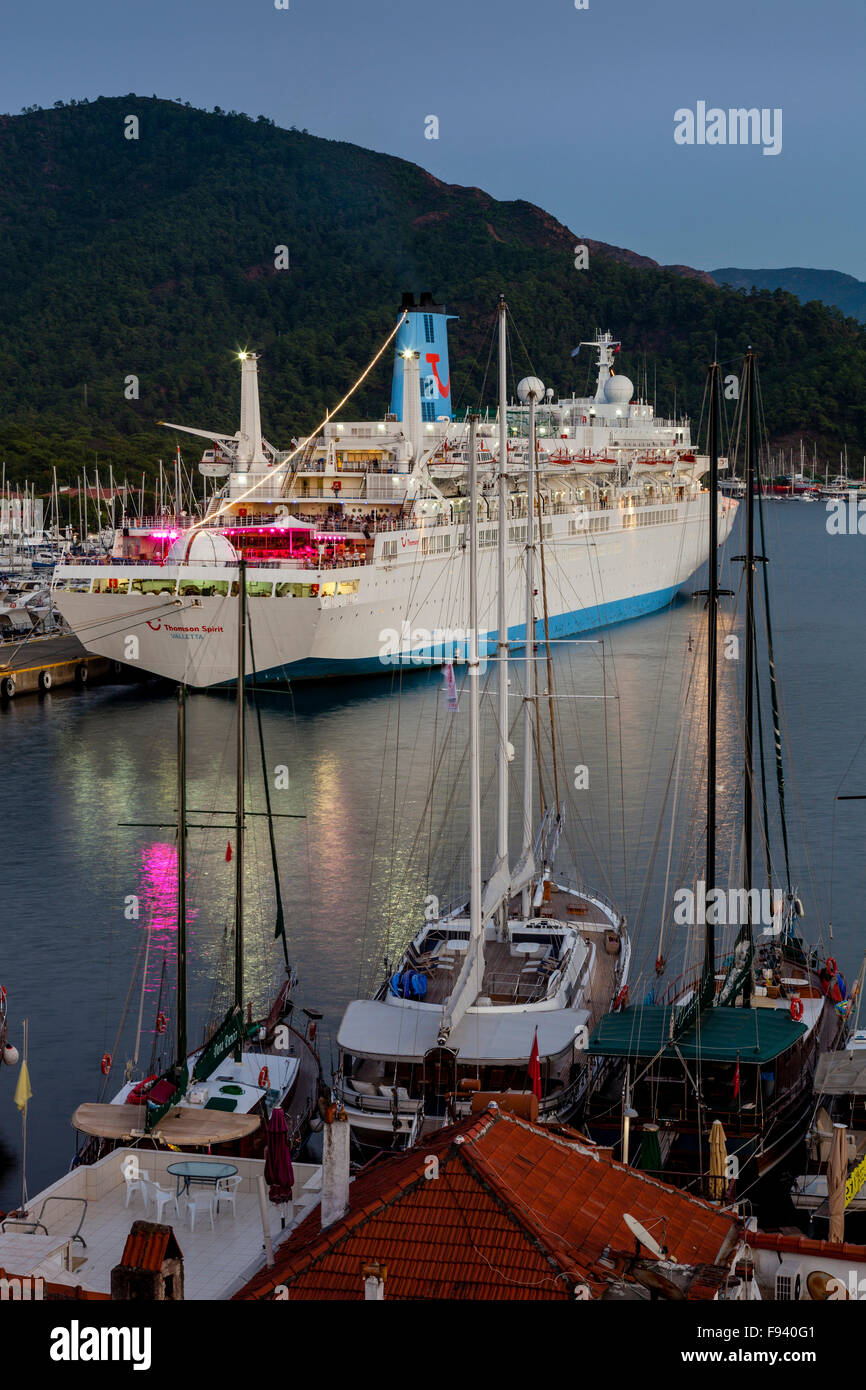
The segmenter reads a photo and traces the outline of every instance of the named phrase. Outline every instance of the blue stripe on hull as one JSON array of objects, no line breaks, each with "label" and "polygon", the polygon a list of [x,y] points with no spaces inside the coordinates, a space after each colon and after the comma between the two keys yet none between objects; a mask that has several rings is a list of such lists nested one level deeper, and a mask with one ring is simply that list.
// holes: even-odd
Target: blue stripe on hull
[{"label": "blue stripe on hull", "polygon": [[[420,648],[410,654],[397,654],[388,659],[373,657],[341,660],[309,658],[258,673],[258,680],[298,680],[367,675],[385,675],[401,667],[410,670],[443,664],[442,644],[438,647]],[[676,586],[554,616],[549,619],[550,638],[563,638],[609,626],[655,612],[669,605],[680,587]],[[525,641],[525,623],[509,627],[509,642],[518,644]],[[488,632],[480,655],[493,656],[495,652],[496,632]],[[544,620],[536,622],[536,636],[539,641],[544,639]]]}]

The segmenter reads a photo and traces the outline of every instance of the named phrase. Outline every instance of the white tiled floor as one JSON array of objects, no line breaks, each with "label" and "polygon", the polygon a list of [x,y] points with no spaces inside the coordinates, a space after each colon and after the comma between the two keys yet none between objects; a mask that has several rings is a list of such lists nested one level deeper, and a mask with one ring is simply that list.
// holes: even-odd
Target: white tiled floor
[{"label": "white tiled floor", "polygon": [[[266,1263],[258,1192],[240,1189],[236,1197],[236,1213],[233,1219],[231,1207],[223,1204],[218,1216],[215,1211],[213,1231],[206,1211],[197,1211],[195,1232],[190,1232],[185,1197],[179,1199],[180,1215],[171,1204],[164,1208],[162,1224],[173,1225],[184,1261],[185,1299],[224,1300]],[[156,1212],[152,1201],[146,1211],[141,1194],[134,1193],[125,1207],[126,1188],[122,1181],[100,1192],[114,1176],[106,1170],[103,1181],[92,1182],[101,1164],[87,1174],[96,1195],[90,1195],[81,1233],[87,1243],[84,1250],[77,1241],[71,1245],[73,1281],[99,1291],[110,1292],[111,1269],[120,1263],[129,1230],[136,1219],[156,1220]],[[272,1240],[276,1246],[318,1201],[320,1186],[319,1170],[304,1170],[302,1183],[296,1182],[295,1203],[286,1210],[287,1228],[280,1228],[282,1210],[268,1203],[267,1210]],[[52,1220],[52,1234],[62,1233],[68,1219],[73,1230],[79,1214],[76,1208],[75,1215]],[[52,1187],[51,1192],[61,1194],[65,1185],[76,1182],[75,1173]],[[46,1267],[43,1276],[50,1280],[57,1272]],[[82,1181],[82,1170],[77,1170],[77,1181]]]}]

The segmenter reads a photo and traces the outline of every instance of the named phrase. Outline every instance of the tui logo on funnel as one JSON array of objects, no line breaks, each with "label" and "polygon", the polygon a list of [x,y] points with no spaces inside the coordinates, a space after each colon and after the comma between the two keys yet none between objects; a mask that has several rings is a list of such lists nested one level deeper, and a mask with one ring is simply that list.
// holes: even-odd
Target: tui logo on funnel
[{"label": "tui logo on funnel", "polygon": [[438,365],[440,358],[439,353],[428,353],[425,360],[431,365],[432,375],[438,387],[440,395],[445,398],[449,395],[450,383],[450,374],[444,385],[439,376]]},{"label": "tui logo on funnel", "polygon": [[451,418],[449,357],[447,324],[450,318],[443,305],[435,304],[431,293],[423,292],[417,305],[413,293],[406,292],[403,297],[402,312],[405,317],[399,328],[395,344],[395,356],[392,382],[391,411],[398,419],[403,420],[404,358],[406,354],[417,354],[419,361],[419,384],[422,420],[430,422],[442,417]]}]

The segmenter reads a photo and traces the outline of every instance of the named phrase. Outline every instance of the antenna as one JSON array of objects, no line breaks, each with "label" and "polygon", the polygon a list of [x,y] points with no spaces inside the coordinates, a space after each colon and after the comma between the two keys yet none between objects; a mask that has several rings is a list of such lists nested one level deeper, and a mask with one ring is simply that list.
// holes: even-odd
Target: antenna
[{"label": "antenna", "polygon": [[[653,1255],[660,1259],[666,1258],[666,1252],[639,1221],[628,1213],[623,1213],[623,1220],[635,1239],[638,1246],[642,1245]],[[640,1251],[636,1249],[636,1256]]]}]

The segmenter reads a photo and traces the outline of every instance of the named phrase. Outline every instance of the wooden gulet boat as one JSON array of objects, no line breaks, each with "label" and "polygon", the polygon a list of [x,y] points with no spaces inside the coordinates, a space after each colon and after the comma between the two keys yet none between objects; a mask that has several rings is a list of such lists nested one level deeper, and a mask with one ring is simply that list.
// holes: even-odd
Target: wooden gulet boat
[{"label": "wooden gulet boat", "polygon": [[[593,1033],[586,1052],[595,1061],[584,1122],[592,1136],[668,1180],[715,1197],[741,1195],[780,1164],[804,1136],[811,1105],[812,1081],[819,1054],[834,1044],[842,1022],[820,979],[817,952],[809,951],[795,930],[803,909],[789,882],[783,901],[774,904],[773,925],[756,939],[753,882],[753,713],[755,630],[754,575],[757,561],[754,528],[755,483],[760,481],[756,444],[757,394],[754,355],[747,353],[742,381],[746,466],[746,536],[745,575],[746,599],[742,891],[737,894],[745,908],[733,950],[717,955],[715,936],[716,843],[717,637],[720,592],[716,559],[719,443],[719,367],[714,362],[709,373],[710,534],[707,603],[707,800],[703,962],[694,977],[676,981],[661,998],[605,1016]],[[714,1119],[722,1122],[727,1145],[727,1170],[711,1176],[710,1132]],[[781,741],[769,620],[767,609],[774,728],[782,820],[784,826],[780,756]]]},{"label": "wooden gulet boat", "polygon": [[[248,643],[245,566],[241,559],[239,586],[235,837],[234,1000],[225,1017],[203,1048],[189,1051],[187,1034],[186,843],[188,831],[186,789],[186,688],[178,686],[178,767],[177,980],[175,1058],[160,1075],[136,1079],[130,1076],[110,1103],[85,1103],[77,1108],[71,1120],[76,1131],[90,1138],[76,1156],[79,1162],[92,1162],[116,1144],[207,1150],[255,1157],[264,1151],[267,1119],[277,1105],[286,1112],[292,1148],[296,1153],[308,1136],[322,1088],[320,1063],[314,1040],[319,1013],[306,1009],[307,1023],[303,1031],[293,1026],[291,992],[297,980],[289,964],[275,847],[271,839],[277,907],[277,934],[281,938],[287,976],[267,1017],[253,1020],[251,1003],[245,1007],[244,967],[245,761],[246,656]],[[269,827],[272,831],[270,800],[267,790]]]},{"label": "wooden gulet boat", "polygon": [[[520,859],[512,869],[509,850],[508,644],[504,605],[505,527],[499,530],[497,849],[491,877],[482,885],[480,826],[478,592],[477,569],[477,417],[470,416],[470,647],[469,656],[470,898],[450,914],[425,923],[395,966],[386,962],[386,976],[374,998],[350,1002],[337,1033],[342,1061],[336,1084],[357,1144],[368,1148],[403,1147],[492,1100],[549,1123],[566,1121],[581,1104],[588,1079],[583,1050],[589,1032],[626,986],[631,952],[624,919],[601,894],[578,890],[554,878],[552,865],[562,827],[562,806],[549,806],[535,838],[533,785],[534,643],[525,643],[523,841]],[[527,507],[526,570],[526,631],[535,633],[534,509]],[[521,384],[530,406],[527,497],[535,496],[535,402],[543,397],[543,384],[530,377]],[[499,305],[500,458],[507,459],[505,382],[506,372],[505,299]],[[506,513],[506,469],[499,472],[501,516]],[[529,1058],[538,1058],[534,1082],[530,1083]]]}]

